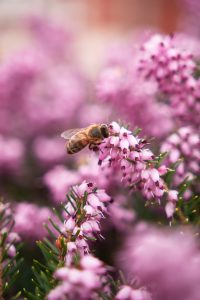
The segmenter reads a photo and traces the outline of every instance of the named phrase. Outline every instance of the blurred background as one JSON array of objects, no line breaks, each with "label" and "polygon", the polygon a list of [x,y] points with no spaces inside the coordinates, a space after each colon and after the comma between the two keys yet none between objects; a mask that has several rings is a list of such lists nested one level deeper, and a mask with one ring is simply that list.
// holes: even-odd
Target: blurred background
[{"label": "blurred background", "polygon": [[0,2],[1,52],[1,57],[5,56],[11,51],[19,49],[23,45],[30,41],[30,36],[27,32],[26,28],[22,25],[22,19],[30,15],[36,15],[41,18],[53,20],[61,25],[68,30],[69,28],[76,32],[75,50],[77,58],[82,66],[87,67],[87,71],[90,75],[95,73],[98,69],[102,61],[102,55],[106,45],[117,38],[123,38],[135,29],[142,28],[157,28],[166,33],[171,33],[177,30],[186,11],[187,11],[187,18],[190,14],[185,6],[186,1],[174,0],[170,1],[164,0],[151,0],[147,1],[143,0],[111,0],[78,0],[72,1],[68,0],[38,0],[34,1],[24,0],[1,0]]},{"label": "blurred background", "polygon": [[[95,180],[100,187],[108,189],[109,193],[118,193],[120,205],[115,207],[115,216],[113,224],[107,227],[108,245],[99,243],[97,252],[102,258],[112,265],[113,253],[114,249],[120,239],[117,230],[126,230],[126,224],[135,220],[135,209],[141,218],[152,219],[152,212],[143,208],[145,202],[137,202],[134,211],[119,207],[126,201],[123,191],[119,191],[119,187],[107,180],[107,174],[102,175],[97,164],[97,158],[85,150],[72,157],[67,156],[64,149],[65,142],[60,138],[60,133],[68,128],[83,127],[95,122],[109,122],[120,116],[111,105],[99,100],[96,85],[100,73],[105,65],[118,61],[123,61],[124,57],[136,57],[135,49],[127,52],[123,48],[127,41],[131,41],[133,48],[142,42],[150,32],[172,33],[177,31],[188,32],[198,38],[199,5],[198,1],[180,0],[30,0],[0,0],[0,175],[1,195],[7,201],[11,202],[15,213],[16,229],[20,234],[25,244],[24,251],[26,264],[18,285],[24,285],[23,279],[31,277],[30,267],[33,255],[39,255],[35,249],[34,242],[47,234],[42,225],[52,215],[51,208],[64,201],[67,190],[71,185],[80,183],[84,179]],[[137,116],[133,117],[132,127],[142,127],[145,134],[156,137],[159,141],[163,140],[172,128],[170,112],[153,106],[146,123]],[[154,127],[151,123],[162,110],[160,118],[165,120],[165,124],[158,129],[157,122]],[[124,114],[125,121],[130,122],[130,118]],[[159,144],[155,145],[155,152],[160,148]],[[138,106],[145,105],[142,99]],[[110,251],[106,252],[104,247],[109,247]]]}]

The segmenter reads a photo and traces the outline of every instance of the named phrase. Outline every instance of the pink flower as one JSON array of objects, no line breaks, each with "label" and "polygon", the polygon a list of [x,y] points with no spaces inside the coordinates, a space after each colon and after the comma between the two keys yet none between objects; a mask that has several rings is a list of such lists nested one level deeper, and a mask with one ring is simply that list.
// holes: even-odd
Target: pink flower
[{"label": "pink flower", "polygon": [[[7,265],[6,259],[8,255],[9,258],[13,258],[17,255],[16,246],[21,240],[21,239],[17,232],[13,231],[13,213],[10,207],[9,203],[2,203],[1,201],[0,206],[0,210],[1,218],[0,225],[1,243],[2,250],[5,257],[2,258],[2,262],[4,266],[5,262]],[[8,263],[9,265],[9,261],[8,259]]]},{"label": "pink flower", "polygon": [[131,235],[127,236],[125,245],[118,257],[122,270],[134,279],[137,278],[140,283],[145,286],[148,286],[148,290],[152,293],[152,298],[155,300],[169,300],[173,299],[192,300],[198,300],[200,291],[200,260],[199,249],[193,233],[187,230],[187,228],[178,228],[173,231],[166,228],[152,228],[147,225],[145,226],[139,226]]},{"label": "pink flower", "polygon": [[85,269],[93,270],[100,274],[103,272],[101,271],[105,272],[105,270],[103,266],[103,264],[100,260],[95,257],[91,255],[88,255],[84,256],[81,260],[81,261],[80,265]]},{"label": "pink flower", "polygon": [[[68,299],[73,299],[77,296],[80,300],[95,299],[97,294],[98,290],[103,290],[103,278],[101,277],[106,277],[106,269],[101,261],[94,257],[90,255],[86,255],[80,259],[79,268],[77,268],[74,266],[66,266],[59,269],[54,273],[55,278],[61,281],[60,285],[59,285],[53,290],[49,294],[47,298],[51,300],[53,295],[59,293],[61,289],[62,292],[62,297],[68,296],[69,294],[70,298]],[[62,289],[66,284],[66,290]]]},{"label": "pink flower", "polygon": [[45,222],[47,222],[50,216],[51,218],[52,214],[52,213],[50,209],[46,207],[40,207],[34,204],[32,204],[25,202],[21,202],[23,203],[16,204],[15,207],[15,219],[14,217],[15,223],[15,231],[20,234],[23,238],[31,242],[34,242],[34,240],[43,238],[47,233],[43,226]]},{"label": "pink flower", "polygon": [[165,211],[168,218],[171,218],[174,214],[176,206],[176,203],[171,201],[169,201],[165,206]]},{"label": "pink flower", "polygon": [[75,184],[79,181],[79,177],[77,173],[71,170],[69,170],[65,167],[61,165],[56,165],[53,169],[46,173],[43,180],[49,189],[52,195],[55,202],[62,202],[64,198],[64,196],[66,192],[69,187]]},{"label": "pink flower", "polygon": [[130,286],[122,286],[118,293],[117,294],[115,298],[117,300],[130,300],[132,299],[131,295],[132,289]]},{"label": "pink flower", "polygon": [[168,193],[168,200],[171,201],[175,201],[175,203],[178,199],[178,192],[175,190],[170,190]]},{"label": "pink flower", "polygon": [[[131,227],[136,216],[134,211],[122,206],[122,204],[118,202],[119,195],[118,198],[116,195],[115,200],[115,202],[110,205],[108,209],[109,214],[110,218],[108,221],[110,221],[112,225],[114,225],[116,229],[120,231],[121,232],[125,232]],[[125,199],[126,201],[128,200],[126,199]]]},{"label": "pink flower", "polygon": [[66,286],[68,286],[68,284],[65,284],[65,287],[61,285],[56,287],[56,288],[51,291],[50,292],[47,297],[48,300],[64,300],[64,292],[67,292],[67,290]]},{"label": "pink flower", "polygon": [[8,251],[7,252],[9,257],[10,255],[11,259],[13,257],[16,255],[16,249],[14,245],[8,245]]},{"label": "pink flower", "polygon": [[[134,188],[141,190],[147,199],[153,198],[158,201],[159,201],[167,190],[164,182],[159,171],[155,166],[153,153],[148,149],[144,148],[145,144],[145,141],[133,135],[131,131],[119,126],[115,121],[109,125],[110,131],[110,136],[100,145],[99,158],[99,164],[109,162],[109,166],[113,169],[113,177],[117,171],[121,174],[122,179],[125,184]],[[112,142],[114,136],[118,138],[120,142],[117,144]],[[112,128],[116,128],[114,132]]]},{"label": "pink flower", "polygon": [[[165,104],[156,101],[155,97],[156,89],[157,88],[155,83],[148,81],[138,74],[139,58],[139,50],[137,46],[133,47],[138,41],[132,40],[127,43],[127,45],[122,45],[118,47],[117,53],[122,52],[120,58],[122,54],[123,58],[114,59],[114,52],[109,58],[105,67],[102,71],[99,77],[96,85],[97,95],[98,99],[106,103],[117,116],[129,123],[134,127],[138,127],[142,128],[144,132],[151,136],[161,137],[170,131],[172,127],[171,111]],[[145,118],[143,113],[145,110]],[[160,123],[160,127],[156,125]]]},{"label": "pink flower", "polygon": [[63,161],[66,156],[65,152],[63,151],[64,145],[62,141],[62,140],[55,138],[48,138],[44,136],[40,136],[36,138],[33,145],[33,150],[35,155],[39,161],[45,164],[49,164],[56,163]]},{"label": "pink flower", "polygon": [[141,56],[139,71],[146,79],[155,81],[158,87],[158,91],[162,94],[162,98],[167,100],[172,108],[172,112],[174,116],[180,124],[193,125],[198,128],[199,127],[199,123],[197,115],[200,111],[199,98],[200,81],[192,76],[195,69],[195,64],[192,54],[186,45],[183,47],[176,42],[176,37],[157,35],[152,35],[152,37],[142,45]]},{"label": "pink flower", "polygon": [[64,257],[67,266],[71,265],[73,258],[74,253],[78,253],[81,257],[89,253],[89,249],[88,240],[92,239],[96,239],[97,237],[101,237],[100,222],[105,216],[107,212],[107,208],[106,204],[112,199],[108,196],[104,190],[100,190],[95,187],[93,183],[84,181],[79,185],[73,186],[69,192],[67,196],[67,203],[65,206],[65,210],[63,213],[63,217],[65,218],[64,225],[59,227],[63,234],[60,238],[64,239],[64,243],[66,243],[67,249]]},{"label": "pink flower", "polygon": [[150,294],[146,291],[141,289],[134,289],[131,287],[127,285],[124,285],[123,287],[122,285],[119,291],[115,297],[115,300],[150,300],[152,299]]},{"label": "pink flower", "polygon": [[14,171],[19,170],[19,168],[22,164],[23,159],[24,157],[24,153],[25,151],[24,146],[21,140],[16,138],[8,138],[0,135],[0,153],[1,151],[0,160],[0,166],[2,170],[5,169],[9,171]]},{"label": "pink flower", "polygon": [[75,227],[75,222],[73,218],[72,217],[70,218],[64,223],[64,227],[66,231],[73,231],[73,230]]},{"label": "pink flower", "polygon": [[173,179],[175,185],[178,185],[184,181],[184,179],[192,180],[200,174],[200,136],[198,130],[197,130],[190,126],[186,127],[182,127],[177,130],[177,132],[168,137],[164,142],[161,147],[161,152],[168,152],[168,156],[166,162],[168,166],[174,163],[178,160],[180,161],[179,165],[178,165]]}]

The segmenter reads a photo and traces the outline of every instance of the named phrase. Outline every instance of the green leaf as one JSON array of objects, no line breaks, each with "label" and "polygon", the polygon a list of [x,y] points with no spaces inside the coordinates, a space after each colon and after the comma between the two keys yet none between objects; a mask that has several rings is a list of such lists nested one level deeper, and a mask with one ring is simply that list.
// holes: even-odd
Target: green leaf
[{"label": "green leaf", "polygon": [[52,237],[55,241],[57,237],[56,236],[48,226],[46,223],[44,226],[47,231],[51,237]]},{"label": "green leaf", "polygon": [[139,134],[142,130],[141,128],[137,127],[136,127],[132,133],[134,136],[138,136]]},{"label": "green leaf", "polygon": [[49,218],[49,220],[52,226],[61,234],[63,234],[59,227],[53,222],[51,218]]}]

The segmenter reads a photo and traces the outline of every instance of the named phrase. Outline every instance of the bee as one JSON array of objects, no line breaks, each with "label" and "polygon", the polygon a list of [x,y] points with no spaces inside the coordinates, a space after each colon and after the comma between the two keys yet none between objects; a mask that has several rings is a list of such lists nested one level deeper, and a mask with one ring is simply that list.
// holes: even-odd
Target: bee
[{"label": "bee", "polygon": [[107,125],[105,124],[94,124],[84,128],[74,129],[70,129],[62,133],[61,136],[62,137],[67,140],[66,144],[65,146],[68,154],[73,154],[78,152],[84,148],[88,145],[89,145],[89,149],[94,150],[94,151],[98,150],[98,146],[102,143],[103,139],[108,137],[109,135],[109,130]]}]

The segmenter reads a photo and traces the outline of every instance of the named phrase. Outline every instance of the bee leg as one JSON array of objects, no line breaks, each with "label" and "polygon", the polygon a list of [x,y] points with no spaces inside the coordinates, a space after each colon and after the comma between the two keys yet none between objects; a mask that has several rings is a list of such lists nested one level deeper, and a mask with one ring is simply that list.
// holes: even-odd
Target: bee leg
[{"label": "bee leg", "polygon": [[99,148],[97,144],[91,144],[93,143],[89,144],[89,149],[96,152],[97,150],[98,152]]}]

